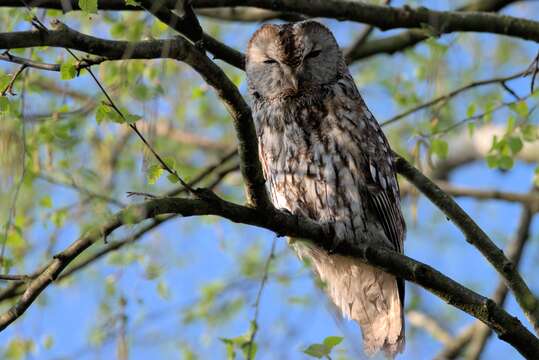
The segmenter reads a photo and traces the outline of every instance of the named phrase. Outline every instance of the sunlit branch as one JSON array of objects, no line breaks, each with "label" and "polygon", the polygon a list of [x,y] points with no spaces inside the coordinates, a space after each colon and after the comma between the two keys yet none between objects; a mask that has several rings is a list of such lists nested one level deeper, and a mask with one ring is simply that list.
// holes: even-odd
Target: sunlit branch
[{"label": "sunlit branch", "polygon": [[209,195],[204,199],[165,198],[153,200],[140,204],[130,206],[114,215],[102,226],[90,230],[67,248],[55,256],[31,282],[16,303],[8,310],[0,316],[0,329],[4,329],[26,311],[26,310],[46,287],[51,284],[72,261],[89,247],[121,226],[129,213],[129,221],[137,223],[145,219],[164,214],[177,214],[186,217],[192,216],[215,215],[228,219],[234,222],[247,224],[265,228],[278,234],[308,239],[328,251],[353,257],[420,285],[454,306],[483,321],[495,330],[501,339],[511,344],[524,356],[530,358],[539,356],[539,340],[524,327],[517,318],[510,315],[492,301],[464,287],[427,265],[392,251],[364,244],[353,245],[347,242],[341,242],[336,248],[327,229],[305,218],[297,217],[272,209],[260,209],[242,206],[225,201],[214,195]]},{"label": "sunlit branch", "polygon": [[[457,337],[444,348],[435,358],[446,360],[455,358],[466,349],[467,354],[467,358],[477,359],[483,351],[487,341],[491,333],[490,329],[479,322],[475,322],[467,328]],[[524,252],[524,248],[531,236],[530,232],[534,215],[528,206],[524,205],[522,211],[516,233],[512,242],[507,246],[506,251],[507,257],[518,266],[522,259]],[[503,278],[498,284],[491,298],[499,305],[503,306],[508,294],[508,289]],[[531,193],[536,193],[536,188],[532,187]]]},{"label": "sunlit branch", "polygon": [[454,222],[465,235],[467,241],[478,249],[493,266],[505,281],[507,285],[513,292],[518,303],[537,332],[539,332],[539,300],[534,296],[516,268],[515,264],[505,256],[503,252],[488,236],[451,197],[415,168],[402,158],[397,155],[397,171],[401,174],[416,187],[436,205],[448,218]]}]

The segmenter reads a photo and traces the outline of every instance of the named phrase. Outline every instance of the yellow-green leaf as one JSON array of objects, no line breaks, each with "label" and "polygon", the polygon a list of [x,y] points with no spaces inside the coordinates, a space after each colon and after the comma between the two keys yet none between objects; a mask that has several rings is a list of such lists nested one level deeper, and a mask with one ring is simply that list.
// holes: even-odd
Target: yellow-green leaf
[{"label": "yellow-green leaf", "polygon": [[97,13],[98,5],[98,4],[97,0],[79,0],[78,4],[81,9],[82,10],[87,13]]},{"label": "yellow-green leaf", "polygon": [[161,165],[155,164],[149,167],[147,171],[147,175],[148,183],[152,185],[156,183],[157,181],[161,176],[163,172]]},{"label": "yellow-green leaf", "polygon": [[66,62],[61,64],[60,71],[61,79],[64,80],[69,80],[75,78],[77,72],[75,64],[70,62]]}]

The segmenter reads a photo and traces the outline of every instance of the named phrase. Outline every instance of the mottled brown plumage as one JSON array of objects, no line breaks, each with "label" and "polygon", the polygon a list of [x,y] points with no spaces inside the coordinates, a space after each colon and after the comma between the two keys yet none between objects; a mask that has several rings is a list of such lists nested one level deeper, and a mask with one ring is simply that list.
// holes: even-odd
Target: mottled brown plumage
[{"label": "mottled brown plumage", "polygon": [[[395,174],[393,157],[387,141],[378,124],[364,103],[350,75],[336,41],[329,30],[318,22],[308,21],[292,24],[278,25],[265,25],[254,34],[248,45],[246,68],[260,150],[260,155],[270,195],[275,206],[310,218],[334,229],[337,241],[348,241],[373,244],[386,247],[402,253],[405,227],[400,208],[399,190]],[[392,357],[404,347],[404,323],[402,306],[404,302],[404,283],[393,276],[345,256],[330,254],[307,242],[290,240],[290,244],[300,257],[309,259],[316,272],[326,284],[326,291],[344,315],[357,321],[362,329],[365,351],[370,354],[382,349]]]}]

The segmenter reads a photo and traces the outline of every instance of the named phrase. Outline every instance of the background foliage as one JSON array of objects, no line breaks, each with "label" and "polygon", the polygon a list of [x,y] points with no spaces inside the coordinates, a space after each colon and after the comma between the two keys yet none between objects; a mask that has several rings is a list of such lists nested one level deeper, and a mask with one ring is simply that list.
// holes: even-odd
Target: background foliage
[{"label": "background foliage", "polygon": [[[357,325],[341,320],[306,267],[288,250],[285,242],[267,231],[211,218],[169,219],[154,228],[151,221],[122,228],[85,252],[61,281],[47,289],[32,308],[10,328],[0,334],[0,357],[10,359],[160,358],[205,358],[242,357],[255,327],[257,359],[294,358],[330,354],[337,359],[362,357]],[[104,96],[85,70],[78,72],[75,61],[62,48],[11,49],[10,54],[61,66],[60,73],[27,69],[0,101],[0,231],[4,261],[2,273],[30,273],[88,229],[107,220],[120,206],[141,200],[139,196],[126,197],[127,191],[159,195],[178,188],[119,117],[107,106]],[[537,92],[530,93],[530,76],[473,88],[383,126],[393,148],[410,159],[450,190],[494,190],[526,194],[539,177]],[[235,149],[235,137],[230,118],[219,100],[195,72],[182,63],[169,60],[129,60],[103,63],[92,68],[130,122],[136,122],[152,145],[188,181],[213,164],[217,167],[200,185],[213,186],[224,198],[243,203],[243,189],[236,156],[225,156]],[[368,105],[381,123],[392,119],[395,115],[477,80],[499,78],[525,71],[536,56],[537,44],[512,38],[485,34],[457,33],[429,39],[405,51],[355,60],[350,69]],[[403,182],[404,212],[409,226],[406,255],[430,264],[482,294],[491,294],[497,286],[497,275],[440,212]],[[105,38],[135,40],[176,36],[175,32],[144,11],[96,12],[95,1],[80,1],[87,11],[65,12],[47,9],[0,8],[0,32],[27,30],[33,14],[45,24],[56,18],[81,32]],[[403,359],[430,358],[474,320],[412,284],[407,284],[408,340]],[[459,198],[459,203],[502,248],[514,237],[522,204],[472,197]],[[199,16],[204,31],[240,51],[260,23],[218,19],[214,16]],[[519,268],[536,294],[539,290],[536,265],[539,260],[539,226],[536,221],[530,224],[530,237]],[[354,43],[365,25],[324,19],[344,49]],[[514,16],[539,20],[539,2],[517,1],[500,11]],[[483,353],[484,358],[517,358],[516,351],[503,342],[492,340]],[[468,1],[392,1],[392,6],[423,5],[433,9],[454,9]],[[0,61],[0,89],[6,89],[19,65]],[[229,77],[245,94],[245,76],[240,70],[218,61]],[[381,31],[374,29],[371,39],[398,34],[403,30]],[[513,298],[509,297],[506,308],[521,316]],[[2,310],[14,301],[3,297],[0,289]],[[93,257],[116,244],[121,245],[98,258]],[[263,290],[259,292],[264,273],[268,273]],[[442,329],[433,329],[429,321],[435,322]]]}]

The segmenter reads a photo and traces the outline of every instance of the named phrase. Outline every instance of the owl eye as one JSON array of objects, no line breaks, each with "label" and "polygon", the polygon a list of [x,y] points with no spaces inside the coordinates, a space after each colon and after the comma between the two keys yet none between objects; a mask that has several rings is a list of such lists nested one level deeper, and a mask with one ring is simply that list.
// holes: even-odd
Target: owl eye
[{"label": "owl eye", "polygon": [[273,64],[277,63],[277,61],[271,58],[269,58],[263,61],[266,64]]},{"label": "owl eye", "polygon": [[304,57],[307,58],[314,58],[320,55],[321,54],[321,50],[314,50],[312,51]]}]

